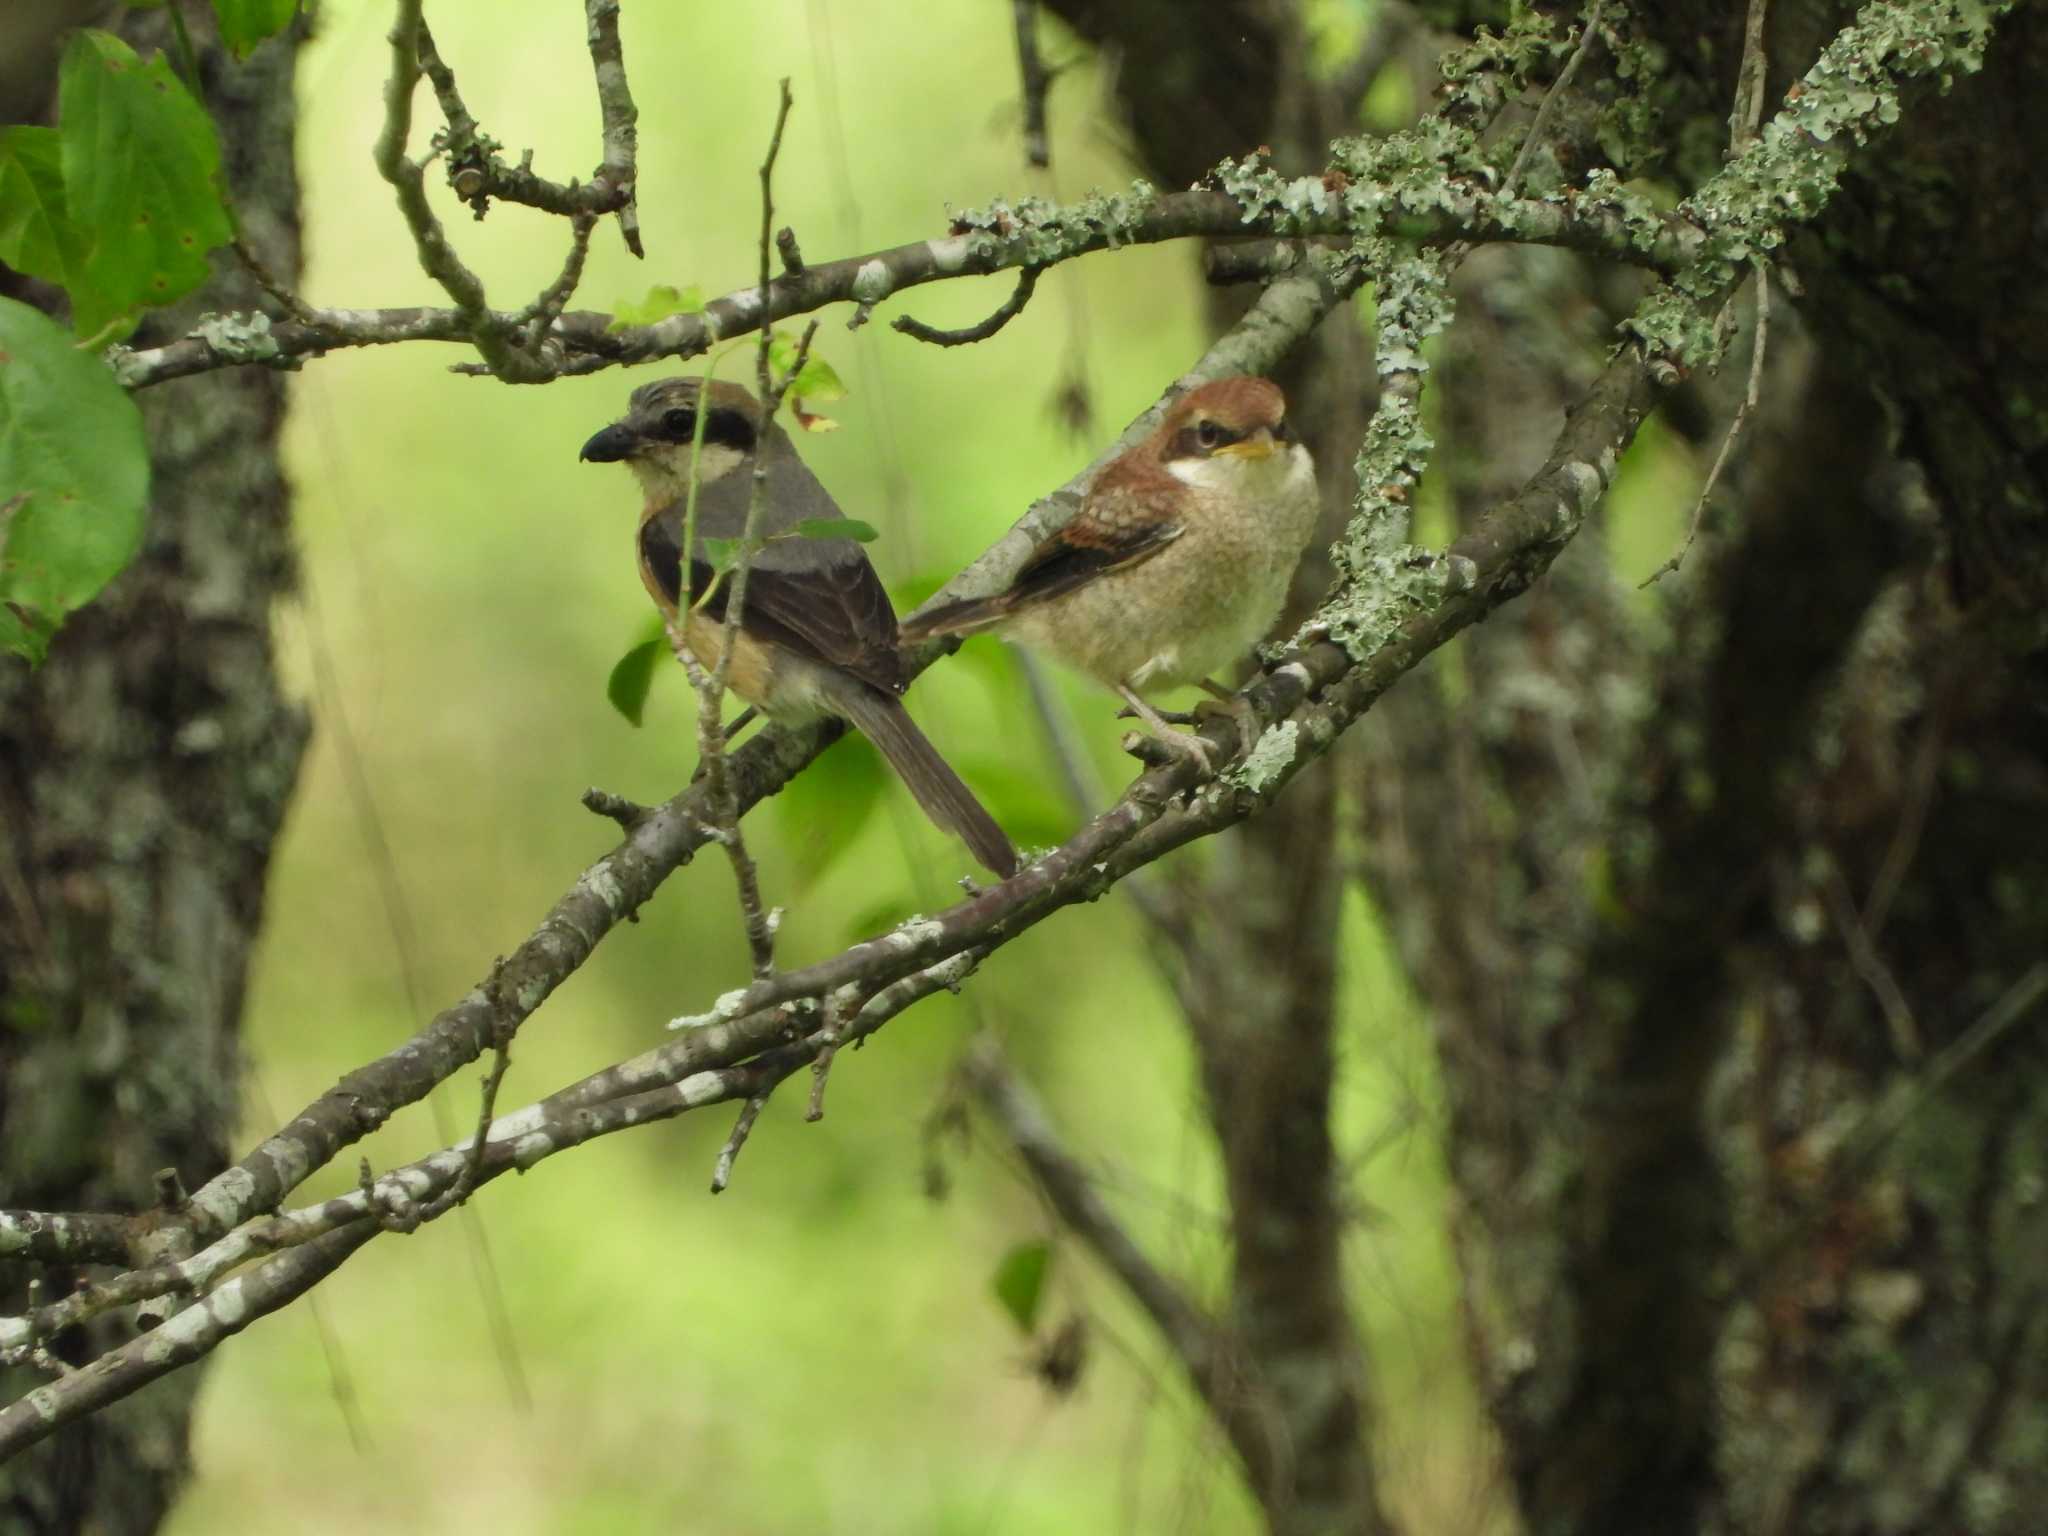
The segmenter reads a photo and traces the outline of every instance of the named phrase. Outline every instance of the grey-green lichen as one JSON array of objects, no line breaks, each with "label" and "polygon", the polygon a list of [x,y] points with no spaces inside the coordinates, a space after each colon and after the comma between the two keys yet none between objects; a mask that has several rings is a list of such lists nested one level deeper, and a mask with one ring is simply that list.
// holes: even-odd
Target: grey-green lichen
[{"label": "grey-green lichen", "polygon": [[1432,607],[1442,597],[1448,566],[1409,543],[1410,500],[1435,444],[1421,416],[1421,390],[1429,365],[1423,354],[1425,342],[1449,324],[1452,308],[1444,265],[1437,252],[1406,253],[1384,242],[1366,242],[1359,252],[1374,272],[1377,309],[1375,360],[1382,391],[1354,466],[1358,489],[1356,510],[1332,554],[1341,580],[1338,593],[1319,615],[1318,626],[1356,658],[1375,650],[1414,612]]},{"label": "grey-green lichen", "polygon": [[1524,89],[1542,64],[1561,64],[1577,41],[1570,33],[1558,33],[1551,18],[1516,0],[1504,33],[1481,26],[1471,43],[1445,54],[1440,64],[1444,110],[1451,115],[1487,120],[1496,113],[1509,94]]},{"label": "grey-green lichen", "polygon": [[1255,793],[1262,792],[1280,778],[1295,761],[1299,750],[1299,728],[1294,720],[1286,720],[1267,727],[1244,760],[1231,772],[1230,779]]},{"label": "grey-green lichen", "polygon": [[1006,251],[1016,250],[1021,266],[1051,265],[1093,248],[1099,240],[1112,250],[1134,238],[1142,221],[1157,208],[1158,190],[1140,178],[1123,194],[1092,193],[1067,206],[1037,196],[995,201],[986,206],[959,210],[951,215],[954,234],[966,237],[973,262],[993,263]]},{"label": "grey-green lichen", "polygon": [[[260,312],[231,312],[204,316],[187,334],[204,342],[217,356],[236,364],[275,362],[283,360],[282,349],[273,333],[271,318]],[[132,388],[145,381],[145,374],[130,348],[117,344],[106,349],[105,356],[121,384]],[[286,365],[297,366],[296,358]]]},{"label": "grey-green lichen", "polygon": [[1817,216],[1835,192],[1852,149],[1899,118],[1901,92],[1913,80],[1933,78],[1945,89],[1957,75],[1980,69],[1993,20],[2011,7],[2012,0],[1943,0],[1918,5],[1879,0],[1863,7],[1855,23],[1836,35],[1751,145],[1679,207],[1679,215],[1704,232],[1705,240],[1686,269],[1643,303],[1622,327],[1654,354],[1690,370],[1716,361],[1727,338],[1713,318],[1722,298],[1752,264],[1766,260],[1783,244],[1788,227]]}]

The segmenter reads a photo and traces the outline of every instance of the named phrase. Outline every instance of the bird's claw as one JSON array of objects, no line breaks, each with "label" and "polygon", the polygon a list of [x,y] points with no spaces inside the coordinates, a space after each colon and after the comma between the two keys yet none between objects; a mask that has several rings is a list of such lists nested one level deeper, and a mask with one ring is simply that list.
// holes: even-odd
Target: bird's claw
[{"label": "bird's claw", "polygon": [[1238,694],[1222,698],[1199,701],[1192,714],[1197,721],[1222,717],[1228,717],[1235,724],[1241,753],[1249,754],[1256,745],[1261,733],[1261,726],[1255,709],[1251,702]]},{"label": "bird's claw", "polygon": [[1215,770],[1211,744],[1202,737],[1190,731],[1163,726],[1144,733],[1132,732],[1127,740],[1127,749],[1142,757],[1151,756],[1142,748],[1154,744],[1163,749],[1163,756],[1193,761],[1205,776],[1213,776]]},{"label": "bird's claw", "polygon": [[[1195,713],[1183,711],[1163,710],[1151,710],[1151,718],[1157,720],[1185,726],[1194,724],[1197,718]],[[1118,709],[1116,719],[1144,719],[1127,703]]]}]

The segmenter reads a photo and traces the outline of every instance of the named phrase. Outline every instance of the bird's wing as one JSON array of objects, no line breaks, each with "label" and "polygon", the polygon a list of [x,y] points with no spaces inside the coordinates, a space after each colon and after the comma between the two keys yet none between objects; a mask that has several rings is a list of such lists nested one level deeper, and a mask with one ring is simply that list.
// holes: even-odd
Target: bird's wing
[{"label": "bird's wing", "polygon": [[905,640],[916,641],[939,635],[967,635],[998,625],[1011,614],[1057,597],[1103,575],[1135,566],[1154,556],[1182,534],[1183,524],[1159,513],[1160,498],[1156,485],[1097,484],[1078,513],[1063,527],[1043,540],[1028,556],[1007,588],[989,596],[945,602],[913,617],[902,627]]},{"label": "bird's wing", "polygon": [[[742,626],[749,634],[809,658],[826,662],[892,694],[905,687],[899,657],[896,619],[885,589],[857,542],[842,539],[786,540],[771,543],[756,554],[747,579]],[[663,593],[680,607],[681,564],[678,520],[661,514],[641,524],[640,555]],[[689,603],[702,604],[707,616],[723,619],[731,576],[703,557],[690,561]]]},{"label": "bird's wing", "polygon": [[1081,512],[1065,526],[1041,542],[1023,564],[1002,597],[1012,610],[1054,598],[1102,575],[1134,566],[1157,554],[1181,535],[1184,526],[1177,520],[1158,516],[1141,496],[1115,491],[1091,496]]}]

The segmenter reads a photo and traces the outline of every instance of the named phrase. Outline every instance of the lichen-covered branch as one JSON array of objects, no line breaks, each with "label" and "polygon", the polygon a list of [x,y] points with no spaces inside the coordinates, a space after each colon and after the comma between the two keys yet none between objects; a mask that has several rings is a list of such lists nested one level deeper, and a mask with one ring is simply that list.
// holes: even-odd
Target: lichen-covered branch
[{"label": "lichen-covered branch", "polygon": [[[771,283],[765,308],[754,283],[712,300],[703,311],[613,331],[609,314],[576,310],[560,316],[545,338],[563,357],[558,372],[576,375],[623,364],[699,355],[715,343],[836,303],[873,304],[913,287],[963,276],[1052,265],[1097,251],[1189,238],[1228,238],[1264,234],[1352,236],[1366,229],[1397,227],[1406,239],[1550,243],[1662,269],[1677,269],[1701,240],[1699,231],[1623,199],[1499,199],[1476,183],[1444,180],[1358,195],[1339,205],[1314,177],[1295,182],[1251,173],[1238,179],[1266,201],[1250,206],[1218,190],[1160,194],[1143,183],[1122,197],[1093,197],[1065,207],[1031,199],[961,213],[947,236],[787,271]],[[401,309],[316,309],[317,324],[235,316],[158,348],[115,352],[116,373],[131,388],[245,363],[278,364],[336,349],[424,340],[471,341],[473,322],[508,329],[516,316],[491,310],[474,322],[459,310]],[[516,383],[545,366],[528,357]]]}]

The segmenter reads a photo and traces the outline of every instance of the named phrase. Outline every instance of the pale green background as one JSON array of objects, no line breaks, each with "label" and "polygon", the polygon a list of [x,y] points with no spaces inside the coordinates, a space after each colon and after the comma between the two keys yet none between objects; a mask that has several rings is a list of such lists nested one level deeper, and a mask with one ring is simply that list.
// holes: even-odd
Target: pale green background
[{"label": "pale green background", "polygon": [[[1227,1457],[1140,1319],[1073,1248],[1056,1256],[1051,1310],[1085,1307],[1095,1322],[1090,1371],[1072,1399],[1054,1400],[1022,1369],[1024,1342],[990,1297],[989,1275],[1008,1246],[1051,1230],[1011,1160],[981,1133],[942,1204],[921,1193],[922,1123],[943,1096],[949,1062],[977,1020],[999,1029],[1150,1250],[1209,1295],[1222,1268],[1219,1200],[1187,1051],[1131,913],[1118,898],[1063,914],[1004,950],[963,998],[928,1001],[836,1067],[825,1121],[802,1123],[800,1082],[772,1102],[723,1197],[705,1191],[726,1108],[589,1145],[477,1199],[535,1404],[519,1411],[492,1348],[461,1223],[378,1240],[318,1293],[371,1446],[352,1450],[312,1312],[302,1303],[221,1349],[200,1399],[197,1477],[173,1532],[1002,1532],[1248,1530],[1251,1519]],[[305,598],[279,615],[286,663],[318,726],[275,870],[248,1020],[251,1135],[466,991],[614,837],[576,801],[590,783],[648,800],[673,792],[691,770],[687,689],[663,674],[638,732],[607,707],[603,681],[647,612],[631,559],[635,493],[617,468],[579,465],[575,450],[654,369],[518,390],[446,373],[459,350],[416,344],[315,360],[295,379],[288,445],[305,570]],[[1077,68],[1054,95],[1054,178],[1022,169],[1008,4],[628,4],[623,29],[639,105],[644,265],[601,227],[579,304],[604,309],[661,281],[723,293],[752,278],[759,161],[783,73],[797,95],[778,180],[778,214],[820,260],[942,233],[947,209],[1033,191],[1068,196],[1129,181],[1101,74]],[[883,527],[873,557],[898,590],[948,575],[1093,454],[1048,408],[1055,380],[1083,368],[1108,435],[1199,354],[1204,342],[1196,251],[1189,245],[1102,254],[1050,274],[1025,317],[986,345],[941,352],[887,330],[891,313],[964,324],[1008,292],[1007,276],[916,290],[855,335],[830,311],[818,345],[849,383],[840,430],[803,446],[848,513]],[[1350,1275],[1383,1389],[1390,1498],[1424,1532],[1482,1529],[1491,1474],[1458,1355],[1428,1042],[1356,898],[1347,914],[1338,1131],[1354,1170]],[[519,1104],[661,1038],[663,1026],[745,975],[727,866],[709,854],[666,886],[524,1030],[501,1104]],[[437,302],[368,157],[377,127],[387,8],[330,0],[301,70],[309,298],[338,306]],[[560,0],[428,8],[480,120],[549,175],[585,174],[600,156],[579,6]],[[789,815],[751,821],[771,900],[792,901],[781,956],[819,958],[880,914],[939,905],[968,863],[892,790],[888,808],[812,888],[797,888]],[[916,685],[910,707],[1026,841],[1071,826],[1007,656],[984,640]],[[560,224],[511,207],[478,226],[437,187],[452,235],[503,306],[521,302],[558,268]],[[1078,685],[1066,694],[1110,784],[1129,775],[1109,703]],[[439,1145],[428,1112],[410,1110],[365,1148],[379,1168]],[[445,1090],[451,1121],[473,1114],[474,1074]],[[312,1198],[352,1183],[352,1165],[300,1192]],[[393,850],[387,895],[372,850],[380,834]],[[438,118],[423,89],[415,149]]]}]

